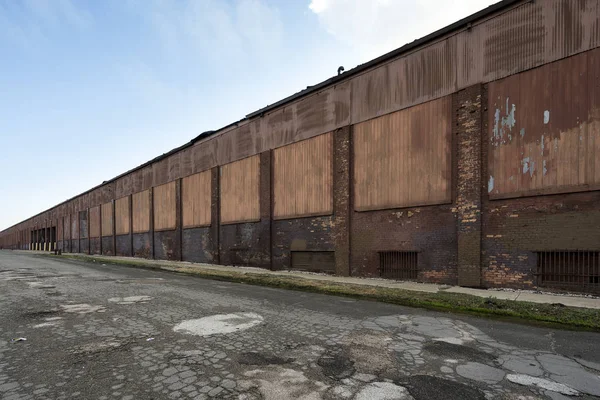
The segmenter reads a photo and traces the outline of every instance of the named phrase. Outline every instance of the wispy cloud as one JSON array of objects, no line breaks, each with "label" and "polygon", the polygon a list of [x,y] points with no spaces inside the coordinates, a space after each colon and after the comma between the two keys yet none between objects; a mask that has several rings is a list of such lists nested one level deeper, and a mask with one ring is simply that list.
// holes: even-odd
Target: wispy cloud
[{"label": "wispy cloud", "polygon": [[16,45],[26,51],[33,51],[37,48],[43,47],[48,41],[48,37],[67,26],[81,30],[89,28],[93,23],[94,19],[90,12],[77,6],[72,0],[26,0],[20,1],[0,0],[0,44],[3,40],[7,44]]},{"label": "wispy cloud", "polygon": [[498,0],[448,0],[441,7],[440,0],[310,0],[309,9],[318,16],[320,23],[329,33],[348,46],[358,51],[367,58],[373,58],[413,41],[483,8]]},{"label": "wispy cloud", "polygon": [[177,2],[161,0],[140,2],[130,2],[135,12],[139,13],[149,21],[162,44],[163,50],[173,57],[180,58],[184,55],[195,55],[213,61],[225,61],[269,54],[283,43],[284,28],[278,9],[261,0],[238,0],[232,3],[219,0],[184,0]]}]

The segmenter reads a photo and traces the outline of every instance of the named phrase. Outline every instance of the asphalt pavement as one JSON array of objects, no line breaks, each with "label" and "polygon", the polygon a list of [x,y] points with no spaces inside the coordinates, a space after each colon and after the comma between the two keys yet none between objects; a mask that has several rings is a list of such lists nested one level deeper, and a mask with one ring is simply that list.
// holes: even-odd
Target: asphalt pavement
[{"label": "asphalt pavement", "polygon": [[208,398],[263,399],[533,399],[600,398],[600,333],[560,330],[428,311],[353,299],[201,279],[176,273],[46,258],[0,250],[0,399],[204,399]]}]

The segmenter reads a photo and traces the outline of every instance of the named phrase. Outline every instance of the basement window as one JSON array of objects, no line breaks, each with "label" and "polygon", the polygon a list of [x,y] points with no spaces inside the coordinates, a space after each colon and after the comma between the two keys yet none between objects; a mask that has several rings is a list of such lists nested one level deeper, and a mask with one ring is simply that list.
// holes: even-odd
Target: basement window
[{"label": "basement window", "polygon": [[539,286],[544,286],[562,289],[591,291],[589,290],[600,291],[600,252],[596,251],[582,251],[549,251],[537,252],[537,273]]},{"label": "basement window", "polygon": [[386,251],[382,252],[379,252],[380,262],[380,276],[387,279],[402,280],[416,280],[418,273],[418,252],[414,251]]}]

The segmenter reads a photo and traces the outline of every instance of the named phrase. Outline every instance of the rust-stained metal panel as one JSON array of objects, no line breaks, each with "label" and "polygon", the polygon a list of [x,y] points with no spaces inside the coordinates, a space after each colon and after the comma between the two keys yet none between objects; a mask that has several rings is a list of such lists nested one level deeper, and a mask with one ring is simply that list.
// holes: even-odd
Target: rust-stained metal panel
[{"label": "rust-stained metal panel", "polygon": [[211,224],[211,196],[212,192],[211,179],[211,171],[209,170],[182,179],[182,213],[183,227],[187,228],[207,226]]},{"label": "rust-stained metal panel", "polygon": [[451,97],[445,97],[356,125],[354,129],[354,204],[357,211],[446,203],[451,200]]},{"label": "rust-stained metal panel", "polygon": [[161,185],[168,181],[169,164],[168,166],[169,157],[159,161],[152,164],[153,181],[152,186],[156,186]]},{"label": "rust-stained metal panel", "polygon": [[96,206],[89,209],[89,234],[90,238],[99,238],[101,233],[100,220],[101,222],[100,215],[100,206]]},{"label": "rust-stained metal panel", "polygon": [[113,235],[113,206],[112,202],[107,202],[109,203],[102,204],[101,208],[102,224],[102,236],[109,236]]},{"label": "rust-stained metal panel", "polygon": [[258,155],[225,165],[220,168],[221,180],[220,179],[221,223],[233,223],[255,221],[260,220],[259,197],[259,180],[260,158]]},{"label": "rust-stained metal panel", "polygon": [[115,200],[115,227],[116,235],[130,234],[130,220],[129,201],[129,197],[127,196],[119,199]]},{"label": "rust-stained metal panel", "polygon": [[491,198],[497,198],[536,194],[569,192],[575,190],[597,189],[600,185],[600,174],[598,156],[600,149],[600,85],[600,48],[489,84],[488,124],[489,128],[489,178],[488,191]]},{"label": "rust-stained metal panel", "polygon": [[79,237],[79,233],[78,212],[74,212],[76,213],[71,214],[71,239],[78,239]]},{"label": "rust-stained metal panel", "polygon": [[153,189],[154,213],[154,231],[171,230],[176,229],[176,182],[173,181],[168,183],[158,186]]},{"label": "rust-stained metal panel", "polygon": [[323,215],[332,213],[333,207],[332,183],[333,177],[332,167],[333,159],[332,134],[329,133],[273,150],[274,163],[273,172],[274,217],[279,219],[286,218],[291,218],[310,215]]},{"label": "rust-stained metal panel", "polygon": [[136,193],[132,195],[132,205],[133,233],[139,233],[148,232],[150,228],[150,199],[149,190],[144,190],[144,191]]}]

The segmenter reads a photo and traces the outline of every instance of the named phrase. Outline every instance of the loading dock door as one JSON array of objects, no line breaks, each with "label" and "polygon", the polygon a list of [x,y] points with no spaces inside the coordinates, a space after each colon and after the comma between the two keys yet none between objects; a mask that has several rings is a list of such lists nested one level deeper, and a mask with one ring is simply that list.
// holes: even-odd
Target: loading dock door
[{"label": "loading dock door", "polygon": [[316,251],[292,251],[291,268],[294,270],[299,270],[315,272],[322,272],[334,274],[335,272],[335,253],[332,251],[328,252]]}]

